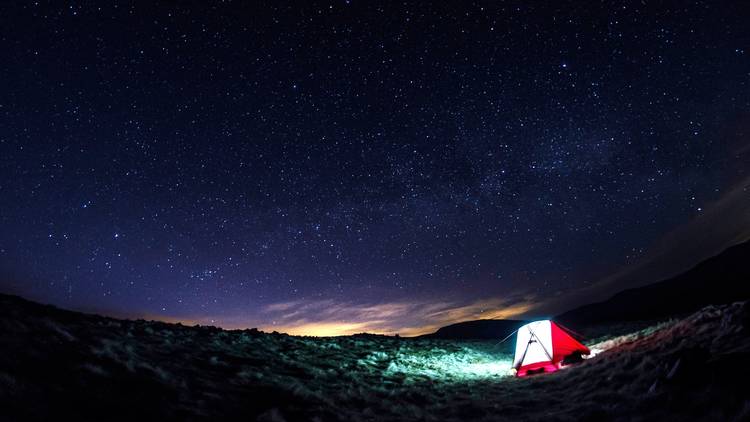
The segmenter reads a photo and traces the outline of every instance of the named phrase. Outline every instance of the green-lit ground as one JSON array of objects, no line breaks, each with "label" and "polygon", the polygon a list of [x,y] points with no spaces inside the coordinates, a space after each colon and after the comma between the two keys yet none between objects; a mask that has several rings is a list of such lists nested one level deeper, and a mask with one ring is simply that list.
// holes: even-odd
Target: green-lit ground
[{"label": "green-lit ground", "polygon": [[393,376],[403,375],[410,381],[414,379],[423,379],[440,380],[445,382],[475,380],[495,380],[502,377],[512,376],[512,363],[513,355],[507,352],[508,345],[496,345],[496,342],[470,342],[454,343],[447,341],[412,341],[411,344],[405,342],[398,348],[391,353],[381,352],[373,354],[370,359],[376,361],[380,359],[387,360],[388,364],[385,374]]},{"label": "green-lit ground", "polygon": [[590,345],[599,355],[579,365],[553,374],[517,379],[510,374],[512,341],[497,347],[495,342],[455,342],[443,340],[418,340],[371,336],[357,336],[334,338],[305,338],[246,331],[225,331],[149,322],[121,321],[55,310],[0,295],[0,419],[175,420],[225,419],[236,420],[577,420],[726,420],[750,416],[750,400],[733,387],[748,377],[746,361],[750,353],[746,305],[708,309],[689,318],[635,334],[615,337]]}]

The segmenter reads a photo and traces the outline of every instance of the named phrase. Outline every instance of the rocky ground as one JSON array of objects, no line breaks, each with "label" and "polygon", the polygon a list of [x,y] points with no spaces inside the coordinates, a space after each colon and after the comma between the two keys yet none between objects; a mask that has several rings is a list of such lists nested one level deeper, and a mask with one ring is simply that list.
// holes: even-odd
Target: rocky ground
[{"label": "rocky ground", "polygon": [[281,421],[286,420],[354,421],[361,420],[593,420],[750,420],[750,396],[746,387],[750,369],[750,308],[744,303],[706,308],[684,319],[668,321],[619,337],[605,337],[586,342],[596,354],[583,363],[552,374],[516,379],[511,374],[510,344],[497,345],[492,341],[478,342],[362,336],[330,338],[308,338],[258,332],[254,330],[226,331],[211,327],[190,327],[156,322],[119,320],[58,310],[0,294],[0,420],[131,420],[135,419],[188,420],[216,419]]}]

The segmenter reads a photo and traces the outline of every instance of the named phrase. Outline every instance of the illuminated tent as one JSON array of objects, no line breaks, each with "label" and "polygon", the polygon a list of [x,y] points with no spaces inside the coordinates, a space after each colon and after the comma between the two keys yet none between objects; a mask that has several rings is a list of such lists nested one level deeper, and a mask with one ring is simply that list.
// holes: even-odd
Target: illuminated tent
[{"label": "illuminated tent", "polygon": [[552,372],[564,365],[590,353],[589,349],[571,336],[566,329],[562,328],[557,324],[548,320],[531,322],[523,326],[517,331],[517,338],[514,362],[513,366],[516,370],[516,376],[524,376],[530,373],[545,372]]}]

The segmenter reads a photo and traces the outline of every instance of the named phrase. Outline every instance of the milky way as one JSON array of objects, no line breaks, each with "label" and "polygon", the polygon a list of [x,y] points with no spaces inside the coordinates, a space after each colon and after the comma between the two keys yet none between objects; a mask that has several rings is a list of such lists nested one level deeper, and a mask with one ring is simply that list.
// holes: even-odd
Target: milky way
[{"label": "milky way", "polygon": [[657,240],[694,220],[746,178],[750,98],[750,14],[745,2],[676,2],[670,6],[623,2],[589,4],[551,2],[555,6],[492,2],[378,4],[361,1],[287,4],[244,2],[167,7],[144,3],[16,3],[4,5],[0,14],[0,289],[64,307],[120,315],[314,333],[411,332],[461,319],[531,314],[541,299],[566,296],[642,259]]}]

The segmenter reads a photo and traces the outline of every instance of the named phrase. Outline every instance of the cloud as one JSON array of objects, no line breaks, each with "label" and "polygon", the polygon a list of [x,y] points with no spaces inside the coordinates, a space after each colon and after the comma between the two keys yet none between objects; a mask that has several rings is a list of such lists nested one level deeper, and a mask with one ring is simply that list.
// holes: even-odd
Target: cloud
[{"label": "cloud", "polygon": [[579,305],[603,299],[623,289],[653,282],[672,276],[734,244],[750,239],[750,175],[738,182],[688,224],[676,229],[654,244],[641,261],[593,282],[589,288],[557,296],[543,297],[532,294],[519,294],[462,301],[438,301],[420,300],[373,303],[340,302],[332,300],[300,300],[272,303],[254,311],[208,317],[172,317],[160,315],[156,319],[190,324],[215,325],[230,329],[256,327],[265,331],[277,331],[297,335],[326,336],[349,335],[363,332],[394,335],[413,336],[434,332],[440,327],[463,321],[479,319],[510,319],[553,315]]},{"label": "cloud", "polygon": [[433,332],[440,327],[465,320],[511,318],[527,312],[535,306],[534,297],[489,298],[466,303],[456,302],[406,301],[371,304],[341,303],[329,300],[282,302],[265,306],[262,310],[261,319],[274,322],[258,327],[266,331],[279,331],[297,335],[313,335],[317,336],[346,335],[364,332],[380,334],[398,334],[406,336],[413,336]]}]

